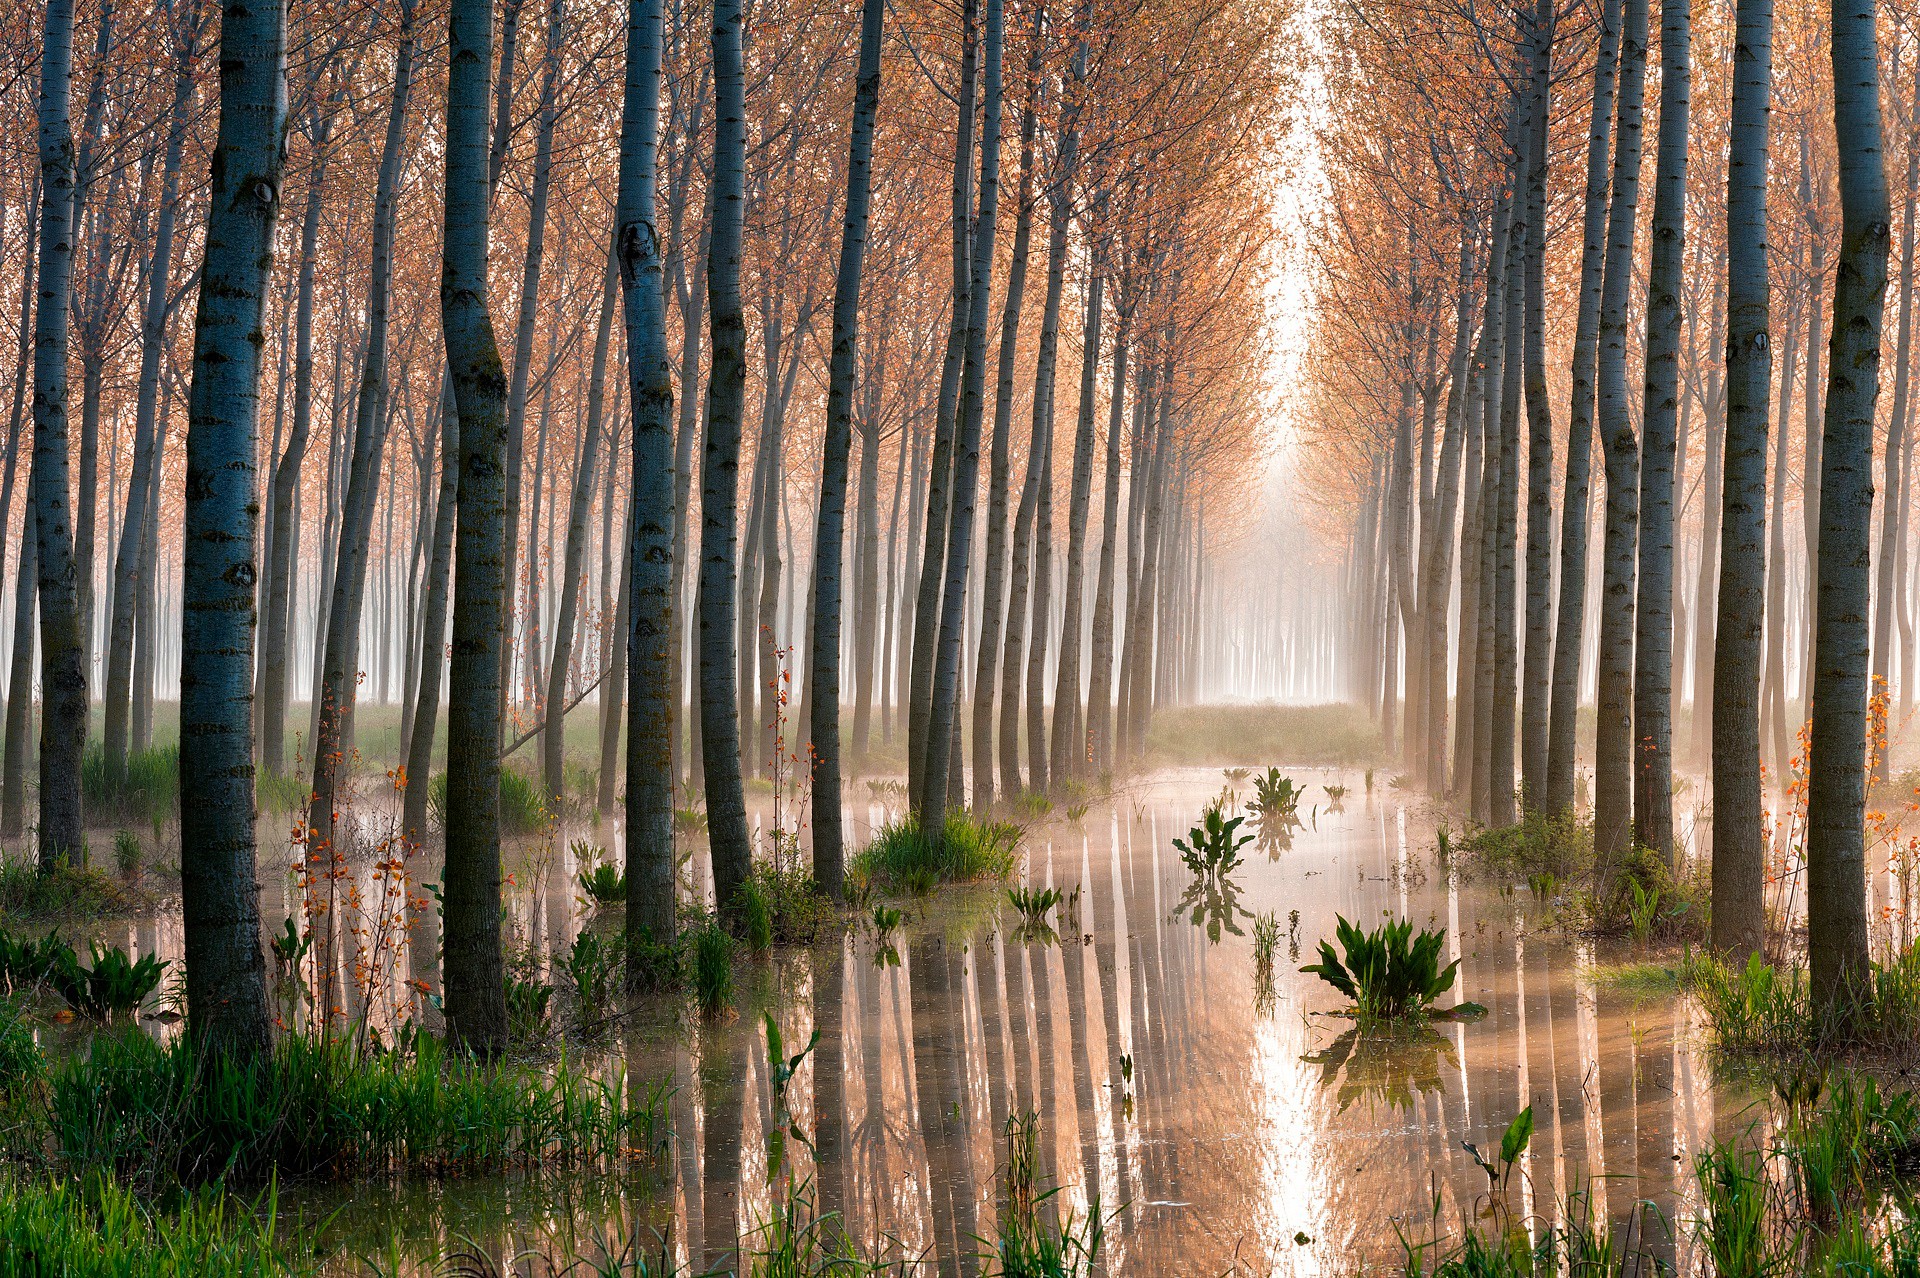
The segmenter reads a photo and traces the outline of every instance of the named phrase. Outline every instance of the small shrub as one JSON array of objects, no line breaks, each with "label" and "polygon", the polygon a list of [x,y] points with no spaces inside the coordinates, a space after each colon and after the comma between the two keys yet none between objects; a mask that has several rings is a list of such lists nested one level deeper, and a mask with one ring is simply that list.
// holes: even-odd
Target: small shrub
[{"label": "small shrub", "polygon": [[710,920],[696,931],[693,938],[695,994],[701,1013],[710,1019],[719,1017],[730,1007],[733,994],[732,960],[733,940],[717,920]]},{"label": "small shrub", "polygon": [[[1569,814],[1551,815],[1537,809],[1527,809],[1517,823],[1499,829],[1481,829],[1464,840],[1464,848],[1497,875],[1518,881],[1543,871],[1564,880],[1583,875],[1593,868],[1592,825]],[[1443,839],[1442,860],[1451,852]]]},{"label": "small shrub", "polygon": [[977,819],[957,810],[946,817],[942,838],[936,843],[925,835],[914,813],[887,823],[854,859],[852,871],[891,888],[929,888],[936,882],[958,882],[1007,877],[1012,871],[1021,831],[1014,825]]},{"label": "small shrub", "polygon": [[[1345,952],[1344,961],[1335,955],[1332,945],[1323,940],[1319,947],[1320,962],[1300,968],[1302,972],[1317,975],[1354,1002],[1361,1019],[1387,1021],[1427,1017],[1434,1001],[1454,985],[1460,961],[1439,965],[1446,932],[1423,930],[1415,937],[1410,920],[1390,921],[1370,932],[1364,932],[1341,916],[1337,916],[1336,936]],[[1454,1013],[1460,1016],[1478,1010],[1473,1004],[1462,1004]]]},{"label": "small shrub", "polygon": [[105,917],[126,912],[135,905],[135,898],[120,884],[101,872],[60,862],[49,872],[43,874],[31,860],[0,861],[0,915],[20,919],[66,918],[79,919]]}]

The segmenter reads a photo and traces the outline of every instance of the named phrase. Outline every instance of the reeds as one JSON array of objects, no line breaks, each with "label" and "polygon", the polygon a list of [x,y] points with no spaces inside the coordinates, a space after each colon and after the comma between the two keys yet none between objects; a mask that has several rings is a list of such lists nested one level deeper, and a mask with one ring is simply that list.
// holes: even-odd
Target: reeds
[{"label": "reeds", "polygon": [[850,872],[887,888],[924,892],[943,882],[960,882],[1007,877],[1012,871],[1021,830],[1013,824],[980,819],[957,810],[947,815],[941,839],[935,841],[923,829],[913,813],[889,822],[877,832],[872,842],[855,857]]}]

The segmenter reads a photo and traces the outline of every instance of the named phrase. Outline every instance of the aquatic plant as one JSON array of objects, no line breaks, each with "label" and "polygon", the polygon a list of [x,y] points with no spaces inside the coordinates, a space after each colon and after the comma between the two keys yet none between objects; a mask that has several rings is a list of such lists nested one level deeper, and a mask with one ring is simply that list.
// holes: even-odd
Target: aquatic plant
[{"label": "aquatic plant", "polygon": [[[810,945],[844,923],[833,901],[820,892],[809,869],[795,860],[787,865],[757,860],[743,889],[742,906],[749,947],[760,953],[775,945]],[[764,909],[765,934],[756,938],[755,909]]]},{"label": "aquatic plant", "polygon": [[1076,826],[1080,825],[1090,810],[1090,804],[1085,801],[1079,801],[1069,805],[1065,810],[1065,814],[1069,822]]},{"label": "aquatic plant", "polygon": [[754,954],[765,954],[771,950],[773,943],[773,927],[771,906],[764,888],[755,878],[749,877],[740,887],[736,898],[743,937],[748,949]]},{"label": "aquatic plant", "polygon": [[1218,805],[1209,805],[1203,813],[1201,823],[1190,828],[1186,839],[1175,837],[1172,845],[1181,852],[1184,863],[1195,875],[1225,875],[1240,864],[1239,849],[1253,841],[1254,836],[1236,834],[1244,817],[1225,818]]},{"label": "aquatic plant", "polygon": [[262,812],[281,815],[303,811],[311,801],[312,793],[310,786],[297,774],[283,774],[269,770],[261,770],[256,777],[256,803]]},{"label": "aquatic plant", "polygon": [[1335,808],[1339,807],[1347,792],[1347,787],[1342,784],[1329,784],[1322,787],[1328,797],[1331,807]]},{"label": "aquatic plant", "polygon": [[[1454,985],[1459,965],[1458,959],[1442,967],[1439,960],[1446,932],[1422,929],[1415,937],[1410,920],[1389,921],[1372,931],[1365,931],[1337,915],[1336,936],[1345,953],[1344,961],[1335,955],[1333,946],[1323,939],[1319,946],[1320,962],[1302,967],[1301,972],[1317,975],[1354,1002],[1362,1020],[1414,1020],[1429,1015],[1434,1001]],[[1463,1016],[1479,1009],[1474,1004],[1460,1004],[1452,1013]]]},{"label": "aquatic plant", "polygon": [[1087,1216],[1077,1219],[1071,1209],[1066,1210],[1057,1228],[1047,1222],[1043,1208],[1059,1192],[1057,1187],[1038,1190],[1038,1116],[1030,1110],[1008,1116],[1005,1130],[1008,1149],[1005,1204],[999,1235],[984,1258],[984,1269],[998,1278],[1082,1278],[1093,1273],[1104,1242],[1104,1224],[1097,1189],[1092,1195]]},{"label": "aquatic plant", "polygon": [[1521,1155],[1530,1141],[1534,1126],[1533,1110],[1530,1104],[1511,1120],[1503,1132],[1498,1150],[1493,1152],[1491,1159],[1471,1141],[1463,1141],[1462,1146],[1475,1162],[1488,1175],[1490,1188],[1503,1195],[1517,1166]]},{"label": "aquatic plant", "polygon": [[1446,1078],[1457,1074],[1458,1062],[1452,1040],[1424,1023],[1394,1025],[1389,1033],[1381,1033],[1376,1026],[1352,1025],[1321,1050],[1302,1056],[1303,1061],[1321,1067],[1320,1087],[1333,1089],[1341,1113],[1360,1100],[1385,1104],[1396,1110],[1411,1110],[1418,1096],[1443,1092]]},{"label": "aquatic plant", "polygon": [[168,964],[151,953],[134,960],[123,950],[90,942],[90,963],[83,966],[72,948],[49,937],[43,946],[55,946],[44,978],[77,1014],[100,1021],[136,1011],[150,993],[158,987]]},{"label": "aquatic plant", "polygon": [[694,973],[695,998],[702,1015],[710,1019],[723,1015],[730,1007],[733,994],[732,960],[733,940],[716,919],[711,919],[693,933]]},{"label": "aquatic plant", "polygon": [[1266,970],[1270,975],[1281,934],[1278,916],[1273,912],[1264,912],[1256,916],[1253,931],[1254,957],[1257,970]]},{"label": "aquatic plant", "polygon": [[[499,770],[499,819],[503,834],[521,836],[542,832],[552,823],[553,816],[540,782],[517,768],[503,765]],[[446,773],[435,774],[430,783],[428,805],[430,819],[444,830],[447,795]]]},{"label": "aquatic plant", "polygon": [[1062,901],[1062,895],[1057,888],[1032,889],[1019,885],[1008,887],[1006,895],[1010,903],[1023,917],[1026,922],[1043,922],[1046,913]]},{"label": "aquatic plant", "polygon": [[874,932],[876,949],[875,965],[879,967],[899,967],[900,958],[892,939],[894,933],[904,922],[904,914],[901,910],[876,902],[872,907],[870,921]]},{"label": "aquatic plant", "polygon": [[63,955],[71,956],[73,952],[55,933],[36,940],[14,936],[0,927],[0,989],[15,993],[24,991],[47,979]]},{"label": "aquatic plant", "polygon": [[1632,900],[1629,908],[1630,926],[1634,940],[1643,942],[1648,938],[1657,919],[1661,897],[1661,890],[1658,886],[1646,887],[1637,879],[1630,879],[1628,883],[1632,894]]},{"label": "aquatic plant", "polygon": [[1247,779],[1250,774],[1250,769],[1243,767],[1231,767],[1223,770],[1223,774],[1230,783],[1236,786]]},{"label": "aquatic plant", "polygon": [[525,978],[509,973],[503,979],[509,1032],[514,1039],[524,1042],[536,1041],[545,1035],[549,1027],[549,1013],[553,990],[553,986],[532,978]]},{"label": "aquatic plant", "polygon": [[1028,818],[1036,820],[1046,816],[1052,811],[1053,805],[1051,800],[1044,792],[1032,790],[1023,790],[1012,800],[1015,811]]},{"label": "aquatic plant", "polygon": [[918,816],[910,813],[883,825],[866,848],[857,853],[849,870],[892,889],[923,887],[940,882],[959,882],[1006,877],[1011,873],[1021,833],[1016,825],[982,819],[960,810],[947,815],[940,840],[934,840],[922,829]]},{"label": "aquatic plant", "polygon": [[143,850],[138,835],[127,829],[121,829],[115,832],[114,845],[116,868],[121,878],[129,882],[137,882],[141,876],[143,865]]},{"label": "aquatic plant", "polygon": [[576,1024],[589,1024],[603,1020],[615,992],[620,965],[620,953],[602,937],[601,933],[591,928],[584,928],[575,938],[565,960],[565,967],[573,985]]},{"label": "aquatic plant", "polygon": [[1548,900],[1558,894],[1560,883],[1559,877],[1550,871],[1536,871],[1528,876],[1528,884],[1529,890],[1536,900]]},{"label": "aquatic plant", "polygon": [[1291,778],[1282,776],[1277,768],[1270,767],[1267,772],[1254,778],[1256,795],[1253,807],[1264,815],[1283,819],[1295,816],[1304,788],[1295,785]]},{"label": "aquatic plant", "polygon": [[577,880],[584,894],[597,905],[626,901],[627,883],[624,870],[610,863],[603,862],[593,866],[590,870],[580,870],[577,875]]},{"label": "aquatic plant", "polygon": [[0,1103],[13,1101],[37,1083],[44,1073],[45,1061],[32,1032],[17,1005],[10,1001],[0,1001]]}]

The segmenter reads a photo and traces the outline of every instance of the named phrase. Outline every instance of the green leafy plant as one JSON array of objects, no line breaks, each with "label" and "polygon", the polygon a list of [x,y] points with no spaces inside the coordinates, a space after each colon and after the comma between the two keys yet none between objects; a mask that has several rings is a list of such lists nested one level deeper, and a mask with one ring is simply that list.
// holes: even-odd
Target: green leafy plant
[{"label": "green leafy plant", "polygon": [[876,948],[875,963],[878,967],[899,967],[900,958],[892,939],[893,935],[903,924],[905,916],[901,910],[882,903],[875,903],[872,907],[870,922],[874,932]]},{"label": "green leafy plant", "polygon": [[764,887],[752,876],[739,889],[738,901],[744,939],[749,950],[756,954],[765,954],[772,949],[774,938],[772,907]]},{"label": "green leafy plant", "polygon": [[1560,887],[1559,877],[1551,871],[1536,871],[1528,876],[1528,886],[1531,894],[1538,900],[1548,900],[1558,894]]},{"label": "green leafy plant", "polygon": [[1462,1141],[1462,1146],[1489,1177],[1490,1187],[1503,1195],[1521,1156],[1530,1141],[1534,1126],[1533,1110],[1531,1104],[1513,1118],[1503,1131],[1499,1147],[1490,1160],[1472,1141]]},{"label": "green leafy plant", "polygon": [[1032,889],[1017,885],[1007,889],[1007,899],[1027,922],[1042,922],[1047,912],[1063,901],[1062,893],[1056,888]]},{"label": "green leafy plant", "polygon": [[15,993],[22,992],[49,978],[54,968],[63,958],[72,960],[74,951],[54,934],[50,934],[36,941],[30,938],[17,938],[0,928],[0,987]]},{"label": "green leafy plant", "polygon": [[1267,817],[1287,818],[1295,816],[1304,789],[1295,785],[1291,778],[1282,776],[1277,768],[1269,768],[1265,774],[1254,776],[1256,798],[1253,807]]},{"label": "green leafy plant", "polygon": [[1343,800],[1347,792],[1347,787],[1342,784],[1330,784],[1322,787],[1328,798],[1331,806],[1337,808]]},{"label": "green leafy plant", "polygon": [[1646,941],[1659,917],[1659,909],[1662,893],[1658,886],[1646,887],[1637,879],[1630,879],[1628,883],[1632,894],[1629,915],[1632,934],[1636,941]]},{"label": "green leafy plant", "polygon": [[96,1020],[107,1020],[134,1012],[159,985],[169,964],[150,953],[134,961],[124,950],[90,943],[90,966],[82,966],[72,948],[61,944],[52,958],[46,979],[77,1014]]},{"label": "green leafy plant", "polygon": [[566,958],[565,966],[574,988],[576,1023],[589,1024],[602,1020],[613,998],[619,966],[619,952],[596,930],[585,927],[575,938]]},{"label": "green leafy plant", "polygon": [[998,1240],[992,1240],[983,1270],[1003,1278],[1085,1278],[1094,1272],[1104,1241],[1104,1224],[1097,1192],[1092,1196],[1087,1217],[1077,1219],[1071,1210],[1064,1210],[1057,1228],[1048,1222],[1044,1206],[1059,1193],[1057,1185],[1042,1192],[1038,1187],[1038,1118],[1032,1111],[1008,1116],[1006,1130],[1008,1148],[1006,1205]]},{"label": "green leafy plant", "polygon": [[1175,838],[1172,845],[1180,851],[1187,867],[1196,875],[1225,875],[1240,864],[1239,849],[1254,840],[1252,835],[1238,835],[1237,830],[1245,818],[1239,817],[1225,818],[1217,805],[1210,805],[1203,813],[1201,824],[1190,828],[1187,839]]},{"label": "green leafy plant", "polygon": [[1053,806],[1051,799],[1043,792],[1031,790],[1024,790],[1013,799],[1013,806],[1017,812],[1030,819],[1040,819],[1051,813]]},{"label": "green leafy plant", "polygon": [[1081,824],[1090,810],[1090,804],[1084,800],[1070,804],[1066,809],[1065,813],[1069,822],[1077,826]]},{"label": "green leafy plant", "polygon": [[[1433,1002],[1455,984],[1459,960],[1440,966],[1445,931],[1421,930],[1416,937],[1408,920],[1390,921],[1369,933],[1337,915],[1336,937],[1344,951],[1344,959],[1335,955],[1333,946],[1323,939],[1319,946],[1320,962],[1302,967],[1301,972],[1317,975],[1353,1002],[1362,1020],[1417,1020],[1430,1015]],[[1450,1015],[1463,1017],[1483,1010],[1466,1002],[1451,1010]]]},{"label": "green leafy plant", "polygon": [[1006,878],[1011,872],[1022,832],[1011,823],[984,821],[960,810],[948,814],[939,840],[930,839],[913,813],[886,823],[854,858],[848,872],[893,890],[928,890],[938,882],[959,882]]},{"label": "green leafy plant", "polygon": [[1281,936],[1280,922],[1275,912],[1264,912],[1256,916],[1253,931],[1254,955],[1257,970],[1265,970],[1270,974]]},{"label": "green leafy plant", "polygon": [[584,894],[597,905],[626,901],[627,895],[627,882],[624,870],[612,864],[603,862],[578,873],[577,880]]},{"label": "green leafy plant", "polygon": [[510,1036],[522,1042],[537,1041],[545,1035],[549,1027],[549,1015],[553,986],[531,978],[523,978],[510,973],[504,977],[504,991]]},{"label": "green leafy plant", "polygon": [[1236,786],[1247,779],[1250,774],[1250,769],[1242,767],[1223,769],[1223,774],[1229,782]]},{"label": "green leafy plant", "polygon": [[707,828],[708,819],[704,808],[691,805],[674,809],[673,825],[676,832],[702,834]]}]

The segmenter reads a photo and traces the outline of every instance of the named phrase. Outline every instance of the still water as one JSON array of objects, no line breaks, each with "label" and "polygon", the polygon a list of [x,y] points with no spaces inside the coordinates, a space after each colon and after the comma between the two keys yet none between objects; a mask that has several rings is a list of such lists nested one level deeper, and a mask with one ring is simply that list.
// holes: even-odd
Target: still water
[{"label": "still water", "polygon": [[[1027,825],[1017,880],[1063,892],[1051,934],[1024,934],[1003,890],[961,887],[904,903],[905,925],[884,937],[865,924],[839,941],[738,966],[735,1016],[715,1024],[655,1000],[632,1006],[600,1067],[670,1084],[671,1154],[656,1171],[292,1187],[282,1208],[317,1221],[354,1256],[483,1252],[501,1269],[542,1270],[530,1257],[596,1247],[599,1238],[659,1229],[692,1265],[732,1266],[739,1238],[767,1216],[766,1138],[775,1106],[761,1013],[776,1015],[791,1053],[821,1034],[788,1092],[811,1144],[793,1152],[823,1208],[838,1211],[869,1248],[943,1276],[973,1273],[996,1228],[1008,1115],[1038,1113],[1042,1178],[1060,1215],[1107,1217],[1103,1271],[1114,1275],[1342,1274],[1402,1258],[1402,1243],[1452,1235],[1484,1206],[1489,1180],[1466,1145],[1494,1151],[1509,1120],[1531,1104],[1536,1128],[1509,1197],[1537,1222],[1578,1201],[1685,1272],[1697,1269],[1688,1230],[1694,1155],[1711,1139],[1745,1130],[1759,1115],[1740,1084],[1716,1081],[1684,998],[1634,992],[1607,978],[1607,967],[1649,957],[1624,944],[1597,949],[1555,922],[1555,905],[1438,863],[1435,810],[1420,796],[1340,773],[1294,770],[1307,787],[1299,824],[1248,845],[1226,891],[1199,894],[1173,843],[1227,783],[1218,770],[1178,770],[1140,779],[1072,821],[1058,812]],[[1446,930],[1447,957],[1461,961],[1455,997],[1485,1006],[1485,1017],[1385,1039],[1359,1037],[1331,986],[1299,970],[1341,916],[1370,925],[1387,915]],[[402,939],[366,941],[388,898],[417,890],[356,861],[331,891],[343,904],[332,931],[342,1011],[381,1024],[406,1014],[431,966]],[[618,842],[611,824],[515,850],[508,932],[547,966],[596,915],[573,881],[582,841]],[[107,937],[177,958],[178,919],[163,913]],[[888,818],[890,790],[849,790],[851,840]],[[1255,973],[1253,918],[1271,912],[1281,933],[1269,980]],[[263,890],[266,929],[277,931],[302,898],[292,877]]]}]

